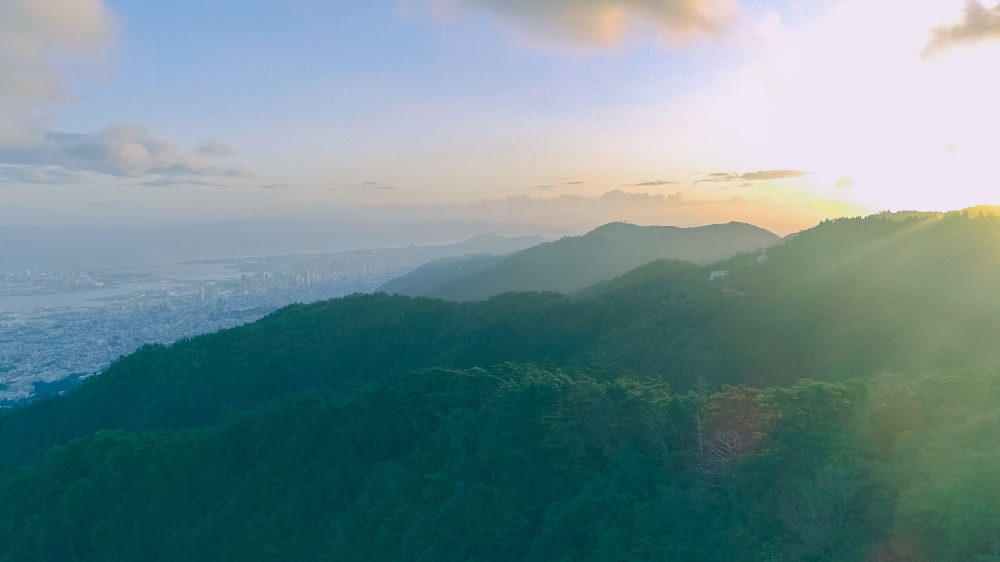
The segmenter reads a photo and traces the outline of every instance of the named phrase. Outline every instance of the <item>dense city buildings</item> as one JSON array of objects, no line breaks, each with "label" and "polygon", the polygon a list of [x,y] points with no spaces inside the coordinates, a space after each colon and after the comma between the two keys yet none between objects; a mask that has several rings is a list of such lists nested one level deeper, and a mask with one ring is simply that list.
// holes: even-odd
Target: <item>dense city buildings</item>
[{"label": "dense city buildings", "polygon": [[[56,391],[106,368],[112,362],[146,344],[170,342],[251,322],[291,303],[308,303],[359,292],[371,292],[389,280],[436,258],[472,252],[511,249],[510,239],[480,238],[477,242],[443,246],[361,250],[334,253],[216,260],[126,270],[0,273],[0,404],[8,404]],[[538,240],[525,239],[520,245],[531,245]]]}]

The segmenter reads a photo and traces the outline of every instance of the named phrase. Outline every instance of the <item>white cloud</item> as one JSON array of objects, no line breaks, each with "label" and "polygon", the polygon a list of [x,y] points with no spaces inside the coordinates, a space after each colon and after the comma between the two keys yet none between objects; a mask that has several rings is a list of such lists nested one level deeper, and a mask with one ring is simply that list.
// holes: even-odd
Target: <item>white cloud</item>
[{"label": "white cloud", "polygon": [[24,181],[31,178],[24,172],[30,168],[51,170],[55,168],[71,172],[91,172],[120,177],[145,178],[158,175],[175,182],[180,178],[205,177],[239,178],[252,177],[251,172],[239,167],[222,167],[212,164],[199,154],[184,153],[177,145],[154,137],[143,126],[136,124],[124,123],[114,125],[99,133],[83,134],[47,132],[41,142],[33,146],[16,148],[0,148],[0,162],[8,170],[20,170],[19,174],[6,176],[11,179],[19,177]]},{"label": "white cloud", "polygon": [[677,44],[708,35],[718,34],[726,28],[736,13],[735,0],[432,0],[432,5],[441,13],[451,14],[472,11],[486,12],[514,26],[516,30],[530,40],[543,43],[568,42],[587,45],[616,43],[637,26],[653,26],[667,44]]},{"label": "white cloud", "polygon": [[16,146],[41,140],[39,121],[46,113],[70,98],[67,82],[68,62],[81,62],[98,55],[107,47],[114,33],[114,22],[102,0],[1,0],[0,5],[0,146]]},{"label": "white cloud", "polygon": [[128,123],[116,124],[96,134],[78,134],[50,131],[55,111],[73,98],[68,83],[72,73],[93,63],[108,49],[115,33],[113,17],[102,0],[0,0],[0,181],[11,183],[62,185],[90,182],[89,174],[96,173],[125,178],[144,178],[144,185],[205,184],[192,178],[201,177],[241,178],[253,175],[239,167],[220,167],[209,162],[205,157],[230,154],[232,149],[224,143],[210,141],[190,152],[184,152],[176,145],[154,137],[142,126]]}]

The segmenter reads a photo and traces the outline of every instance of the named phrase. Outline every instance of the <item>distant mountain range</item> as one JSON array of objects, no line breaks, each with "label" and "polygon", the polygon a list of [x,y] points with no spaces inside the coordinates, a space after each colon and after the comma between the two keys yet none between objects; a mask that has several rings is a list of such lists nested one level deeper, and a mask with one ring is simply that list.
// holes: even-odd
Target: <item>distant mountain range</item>
[{"label": "distant mountain range", "polygon": [[432,294],[441,289],[441,287],[451,282],[476,273],[490,269],[507,259],[508,255],[478,254],[442,258],[428,263],[405,275],[393,279],[379,287],[378,291],[409,296],[424,296]]},{"label": "distant mountain range", "polygon": [[380,291],[411,296],[429,296],[457,301],[478,300],[508,291],[551,291],[570,294],[597,283],[611,279],[645,263],[660,259],[676,259],[702,265],[726,259],[740,252],[751,252],[781,243],[781,237],[755,226],[735,223],[689,228],[658,226],[640,226],[624,223],[610,223],[581,236],[563,238],[553,242],[538,245],[505,258],[477,255],[458,259],[438,260],[383,285]]},{"label": "distant mountain range", "polygon": [[539,235],[507,237],[491,234],[477,234],[469,239],[458,243],[441,246],[446,251],[452,256],[461,256],[465,254],[485,254],[502,255],[527,249],[550,240]]},{"label": "distant mountain range", "polygon": [[430,294],[449,282],[490,268],[505,260],[509,254],[549,241],[542,236],[526,236],[507,238],[485,234],[480,234],[464,242],[441,247],[442,252],[449,252],[447,256],[432,261],[407,274],[391,280],[380,287],[377,291],[410,296],[421,296]]}]

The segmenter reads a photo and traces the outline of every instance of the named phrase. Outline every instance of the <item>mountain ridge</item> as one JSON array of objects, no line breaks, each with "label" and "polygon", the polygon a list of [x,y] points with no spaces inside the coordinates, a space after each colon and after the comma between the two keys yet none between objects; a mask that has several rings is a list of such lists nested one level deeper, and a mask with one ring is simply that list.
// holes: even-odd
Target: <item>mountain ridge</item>
[{"label": "mountain ridge", "polygon": [[743,223],[731,223],[688,228],[665,226],[639,226],[626,223],[608,223],[582,236],[567,237],[518,252],[489,267],[482,267],[486,263],[480,258],[472,258],[476,263],[469,262],[471,273],[456,275],[454,269],[434,271],[434,265],[413,275],[422,280],[416,288],[406,288],[408,280],[386,283],[385,290],[403,289],[410,296],[429,296],[451,300],[480,300],[500,293],[512,291],[549,291],[571,294],[593,284],[613,278],[633,268],[657,259],[679,259],[703,265],[728,258],[737,253],[752,251],[782,243],[779,237],[761,228]]}]

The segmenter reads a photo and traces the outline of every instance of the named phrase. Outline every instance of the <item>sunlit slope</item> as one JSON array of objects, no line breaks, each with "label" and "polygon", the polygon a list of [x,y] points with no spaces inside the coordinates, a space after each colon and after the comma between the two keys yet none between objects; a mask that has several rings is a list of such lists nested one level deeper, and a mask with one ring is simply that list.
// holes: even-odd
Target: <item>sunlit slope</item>
[{"label": "sunlit slope", "polygon": [[[876,218],[844,220],[822,224],[765,253],[744,254],[707,267],[672,260],[656,261],[570,298],[553,293],[509,293],[483,301],[460,303],[432,299],[365,295],[288,307],[254,324],[184,341],[170,347],[148,347],[122,360],[78,390],[0,416],[0,471],[38,459],[47,448],[105,429],[146,430],[218,424],[227,410],[243,410],[309,388],[335,388],[427,367],[465,368],[514,361],[559,366],[598,364],[658,379],[681,391],[695,387],[700,379],[712,384],[790,385],[804,377],[831,381],[873,376],[883,371],[914,372],[998,364],[1000,352],[1000,219],[949,215],[937,220],[888,221]],[[728,270],[726,279],[709,281],[711,271]]]},{"label": "sunlit slope", "polygon": [[[869,375],[886,370],[908,372],[953,366],[992,365],[1000,361],[1000,271],[1000,217],[969,219],[954,213],[937,219],[890,221],[877,218],[841,220],[818,225],[760,256],[740,256],[713,267],[729,273],[724,279],[705,284],[705,272],[670,278],[662,274],[662,263],[641,267],[616,280],[587,290],[588,300],[607,303],[620,327],[601,336],[602,357],[647,372],[669,372],[673,382],[693,372],[675,368],[678,360],[709,339],[717,355],[702,365],[702,374],[714,380],[735,380],[757,384],[787,383],[803,376],[828,380]],[[681,292],[698,304],[680,304]]]},{"label": "sunlit slope", "polygon": [[[881,369],[912,370],[936,366],[993,363],[1000,359],[1000,349],[996,345],[1000,330],[1000,218],[992,216],[974,220],[952,213],[939,219],[909,220],[892,225],[875,219],[836,222],[805,232],[785,248],[776,249],[763,267],[736,262],[723,287],[746,294],[746,322],[786,349],[775,356],[797,357],[806,376],[863,375]],[[740,326],[741,340],[749,342],[749,330]]]},{"label": "sunlit slope", "polygon": [[424,265],[409,273],[391,280],[379,287],[378,291],[409,296],[426,296],[438,290],[443,286],[455,280],[493,267],[507,258],[501,255],[480,254],[468,256],[454,257],[438,259]]},{"label": "sunlit slope", "polygon": [[580,237],[569,237],[516,253],[493,267],[444,284],[440,289],[430,292],[429,296],[461,301],[481,299],[507,291],[550,291],[571,294],[595,283],[613,278],[641,265],[657,259],[677,259],[699,264],[707,264],[728,258],[739,252],[750,252],[780,243],[780,238],[769,231],[750,225],[738,223],[691,228],[653,226],[645,227],[622,223],[611,223]]}]

